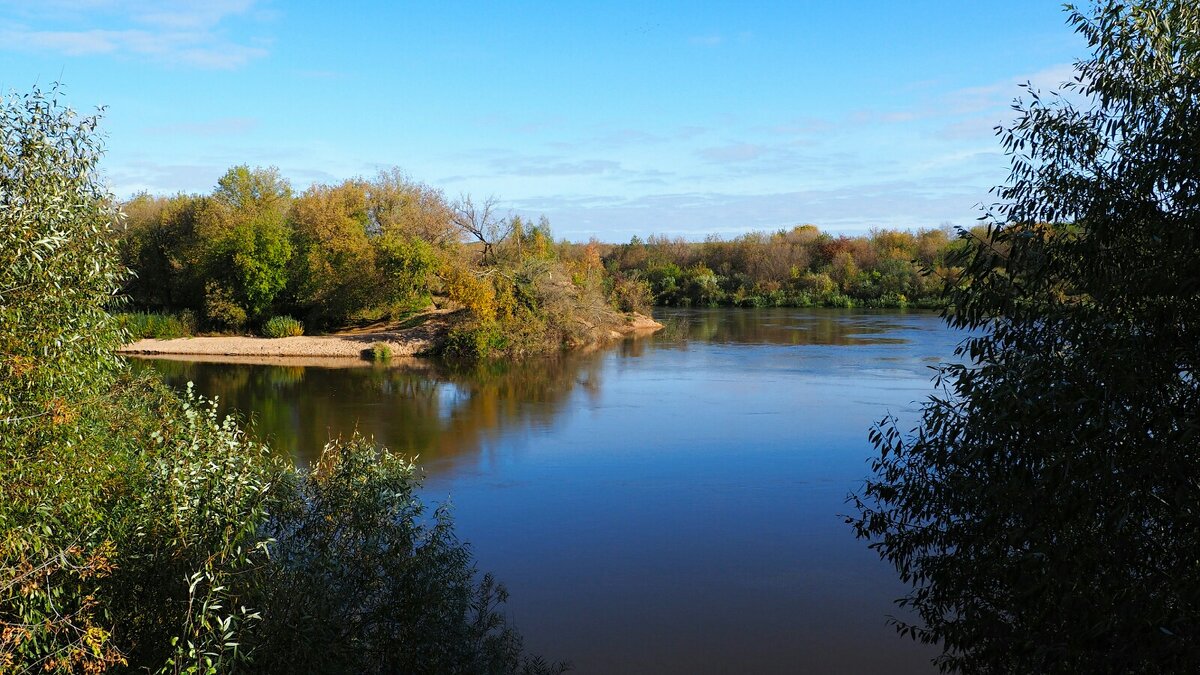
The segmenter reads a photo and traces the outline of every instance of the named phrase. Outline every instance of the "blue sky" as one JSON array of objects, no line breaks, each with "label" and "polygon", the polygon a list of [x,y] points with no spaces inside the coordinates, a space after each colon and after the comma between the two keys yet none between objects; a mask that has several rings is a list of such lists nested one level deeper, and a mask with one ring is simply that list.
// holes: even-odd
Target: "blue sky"
[{"label": "blue sky", "polygon": [[1070,75],[1070,62],[1084,54],[1084,43],[1066,26],[1060,5],[1042,0],[951,2],[358,2],[239,0],[0,0],[0,90],[18,92],[62,78],[72,106],[84,111],[105,104],[106,176],[116,194],[207,192],[231,164],[276,165],[299,189],[399,166],[413,178],[442,189],[449,197],[494,195],[514,213],[547,214],[558,237],[620,241],[654,232],[691,238],[813,223],[833,232],[858,233],[873,227],[911,228],[971,224],[1008,168],[991,128],[1013,116],[1009,104],[1025,79],[1050,89]]}]

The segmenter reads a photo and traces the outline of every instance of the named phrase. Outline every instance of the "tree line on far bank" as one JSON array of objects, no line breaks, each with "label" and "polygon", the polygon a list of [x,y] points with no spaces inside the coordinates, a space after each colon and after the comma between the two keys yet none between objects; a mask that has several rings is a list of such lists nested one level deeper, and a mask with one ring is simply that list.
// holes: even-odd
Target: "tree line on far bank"
[{"label": "tree line on far bank", "polygon": [[158,314],[142,315],[140,333],[255,330],[270,335],[299,331],[298,322],[281,322],[280,316],[293,317],[316,331],[403,317],[432,304],[466,307],[469,318],[457,344],[475,352],[525,352],[587,339],[587,331],[612,323],[614,311],[649,311],[652,306],[855,306],[894,307],[935,305],[945,277],[954,274],[945,261],[960,242],[945,228],[913,232],[879,229],[861,237],[833,236],[811,225],[700,242],[654,236],[621,244],[555,242],[546,217],[535,222],[498,214],[494,200],[476,204],[468,196],[451,203],[436,189],[412,180],[396,169],[334,185],[315,184],[298,194],[275,169],[232,167],[208,195],[136,196],[121,206],[126,216],[116,236],[122,262],[134,273],[122,288],[136,309],[182,316],[171,324],[155,323]]},{"label": "tree line on far bank", "polygon": [[729,240],[711,236],[701,243],[658,236],[634,237],[629,243],[608,247],[604,254],[605,269],[614,277],[613,287],[628,289],[631,283],[642,282],[648,303],[666,306],[740,306],[745,307],[790,306],[877,307],[938,306],[945,281],[956,273],[946,262],[965,243],[947,227],[909,231],[875,228],[862,237],[834,236],[808,224],[771,232],[751,232]]}]

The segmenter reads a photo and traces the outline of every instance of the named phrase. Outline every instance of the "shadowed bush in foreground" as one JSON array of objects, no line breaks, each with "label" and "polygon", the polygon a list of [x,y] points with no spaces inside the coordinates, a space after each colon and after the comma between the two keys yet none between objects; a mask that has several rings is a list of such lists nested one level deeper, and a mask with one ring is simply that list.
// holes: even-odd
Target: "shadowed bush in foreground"
[{"label": "shadowed bush in foreground", "polygon": [[477,582],[469,550],[455,538],[447,510],[439,508],[431,516],[415,495],[415,468],[411,462],[377,449],[362,437],[329,444],[312,470],[291,474],[265,530],[272,539],[271,562],[257,588],[262,595],[256,604],[267,618],[255,635],[254,670],[261,672],[318,673],[523,673],[562,672],[563,668],[522,656],[521,639],[497,610],[508,594],[489,574]]}]

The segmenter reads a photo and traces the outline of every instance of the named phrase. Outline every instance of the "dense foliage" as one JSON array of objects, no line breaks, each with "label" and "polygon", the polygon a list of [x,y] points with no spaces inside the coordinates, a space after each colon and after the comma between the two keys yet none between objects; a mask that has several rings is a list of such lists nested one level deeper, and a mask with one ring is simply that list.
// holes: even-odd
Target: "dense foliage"
[{"label": "dense foliage", "polygon": [[960,244],[950,238],[947,228],[913,232],[879,229],[860,237],[832,236],[809,224],[771,233],[755,232],[726,241],[712,236],[702,243],[653,236],[645,241],[635,237],[630,243],[612,247],[604,255],[604,264],[611,274],[615,296],[628,307],[648,304],[708,306],[725,305],[754,307],[771,306],[905,307],[909,305],[928,306],[939,304],[943,281],[955,273],[946,260]]},{"label": "dense foliage", "polygon": [[[312,470],[297,469],[247,438],[233,419],[218,420],[214,404],[173,394],[156,379],[133,377],[112,352],[125,338],[119,322],[105,312],[123,279],[108,231],[118,216],[94,175],[99,152],[94,117],[77,117],[58,103],[58,90],[0,99],[0,494],[0,673],[150,672],[154,673],[325,672],[554,672],[562,669],[522,655],[519,638],[497,609],[505,593],[489,576],[477,579],[468,549],[456,540],[444,510],[429,515],[413,494],[417,484],[412,465],[360,439],[332,443]],[[263,250],[269,260],[287,256],[291,245],[278,237],[281,191],[273,176],[235,170],[214,197],[194,209],[222,233],[212,254],[231,302],[248,313],[260,313],[280,286],[274,272],[243,256]],[[222,218],[247,207],[255,214],[243,221]]]},{"label": "dense foliage", "polygon": [[901,631],[943,647],[938,663],[944,671],[1015,673],[1127,673],[1200,672],[1200,305],[1200,5],[1176,0],[1147,0],[1137,3],[1103,2],[1088,14],[1070,8],[1070,20],[1092,48],[1060,98],[1030,91],[1014,124],[999,131],[1013,168],[987,237],[966,237],[961,281],[949,287],[951,325],[975,331],[959,350],[966,364],[944,368],[939,381],[947,391],[924,405],[920,427],[905,435],[888,419],[871,433],[880,454],[851,523],[913,588],[903,601],[917,616],[899,623]]},{"label": "dense foliage", "polygon": [[308,326],[327,329],[382,320],[400,319],[437,301],[440,306],[465,308],[443,352],[448,356],[472,359],[491,355],[536,353],[598,338],[623,320],[616,310],[595,247],[554,244],[547,221],[527,225],[518,217],[499,217],[492,201],[476,206],[468,196],[449,204],[438,191],[411,181],[394,169],[371,180],[354,179],[337,186],[314,185],[296,197],[274,169],[230,168],[210,195],[137,196],[123,206],[128,216],[115,239],[124,264],[134,272],[122,289],[138,308],[159,313],[190,312],[205,329],[241,331],[249,327],[274,336],[269,317],[282,314],[298,317]]},{"label": "dense foliage", "polygon": [[118,323],[130,339],[136,340],[144,338],[169,339],[193,335],[197,328],[194,314],[188,310],[176,315],[152,312],[131,312],[119,313],[114,315]]}]

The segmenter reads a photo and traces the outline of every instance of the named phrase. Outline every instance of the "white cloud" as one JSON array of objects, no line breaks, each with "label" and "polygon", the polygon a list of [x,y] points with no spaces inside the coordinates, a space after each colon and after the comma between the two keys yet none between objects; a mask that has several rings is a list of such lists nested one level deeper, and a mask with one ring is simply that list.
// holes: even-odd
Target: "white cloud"
[{"label": "white cloud", "polygon": [[226,27],[230,19],[246,14],[253,8],[254,0],[208,0],[204,2],[117,0],[45,0],[33,10],[29,3],[0,0],[0,7],[9,7],[20,21],[0,23],[0,49],[34,52],[48,52],[71,56],[109,55],[210,69],[230,69],[239,67],[268,53],[263,41],[231,38]]}]

